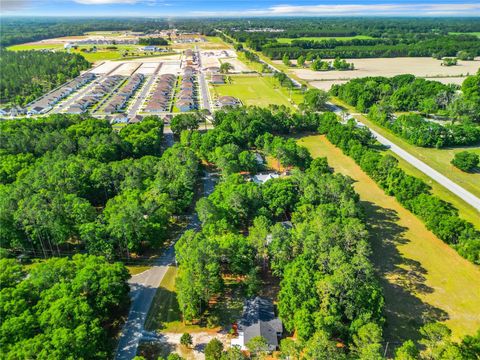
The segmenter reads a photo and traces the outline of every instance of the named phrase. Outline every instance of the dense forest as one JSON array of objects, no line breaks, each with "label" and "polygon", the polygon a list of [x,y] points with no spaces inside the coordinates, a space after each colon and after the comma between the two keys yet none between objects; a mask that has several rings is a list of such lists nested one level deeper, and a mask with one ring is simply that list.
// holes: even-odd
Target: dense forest
[{"label": "dense forest", "polygon": [[[438,82],[417,78],[412,75],[401,75],[390,78],[380,77],[370,77],[355,79],[341,85],[334,85],[330,93],[363,112],[368,112],[370,119],[394,132],[417,146],[430,147],[473,145],[480,143],[480,127],[478,123],[480,119],[480,73],[467,77],[464,81],[461,88],[461,95],[456,91],[456,87],[452,85],[445,85]],[[422,116],[416,113],[395,116],[393,112],[405,112],[412,111],[427,115],[438,114],[458,121],[458,123],[444,125],[427,120]]]},{"label": "dense forest", "polygon": [[390,57],[432,57],[441,58],[445,56],[455,57],[460,51],[466,51],[473,56],[480,56],[480,39],[473,35],[431,35],[426,38],[398,39],[362,39],[340,40],[331,39],[321,40],[295,40],[290,44],[279,43],[275,41],[270,41],[262,45],[247,43],[251,47],[256,50],[261,50],[263,54],[272,59],[281,59],[285,54],[291,58],[296,58],[302,55],[323,58],[333,59],[338,57],[343,58],[367,58]]},{"label": "dense forest", "polygon": [[34,122],[28,119],[4,122],[0,124],[1,187],[0,240],[2,247],[12,253],[21,253],[37,257],[46,257],[63,255],[85,250],[92,254],[104,255],[109,258],[129,258],[132,252],[138,253],[153,246],[159,246],[166,237],[174,215],[183,213],[193,199],[199,168],[198,159],[194,153],[180,146],[175,146],[162,153],[161,144],[164,124],[156,117],[146,117],[141,123],[129,125],[117,134],[105,120],[72,116],[52,115]]},{"label": "dense forest", "polygon": [[81,71],[89,68],[90,64],[81,55],[58,52],[23,51],[19,52],[9,51],[0,48],[0,66],[2,73],[0,80],[0,103],[12,103],[23,106],[51,90],[71,79],[79,75]]},{"label": "dense forest", "polygon": [[[387,17],[379,18],[335,17],[324,18],[320,17],[310,17],[308,18],[269,18],[241,20],[233,19],[227,19],[219,20],[218,27],[226,30],[240,42],[245,42],[249,39],[258,38],[276,38],[280,37],[287,38],[310,37],[349,37],[359,35],[365,35],[377,38],[394,38],[408,36],[415,36],[415,34],[441,34],[445,35],[451,32],[480,32],[480,25],[477,19],[473,18],[413,18]],[[277,32],[264,29],[277,29]]]},{"label": "dense forest", "polygon": [[53,258],[27,269],[12,259],[0,259],[0,281],[2,285],[0,293],[0,316],[2,320],[0,327],[0,347],[3,359],[111,359],[115,343],[116,334],[128,309],[129,301],[128,271],[122,263],[107,263],[103,257],[76,255],[71,258]]}]

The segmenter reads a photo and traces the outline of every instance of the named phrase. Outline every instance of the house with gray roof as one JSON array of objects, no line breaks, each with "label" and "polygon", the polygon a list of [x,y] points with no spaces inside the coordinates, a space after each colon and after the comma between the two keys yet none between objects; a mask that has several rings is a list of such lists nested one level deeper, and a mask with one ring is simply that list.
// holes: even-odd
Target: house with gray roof
[{"label": "house with gray roof", "polygon": [[238,337],[231,340],[231,345],[240,347],[241,351],[247,349],[246,345],[252,338],[260,336],[266,340],[270,351],[275,351],[278,347],[279,343],[279,339],[282,335],[283,331],[283,326],[281,320],[275,316],[274,306],[271,300],[265,298],[257,297],[252,299],[246,300],[243,311],[242,319],[238,323]]}]

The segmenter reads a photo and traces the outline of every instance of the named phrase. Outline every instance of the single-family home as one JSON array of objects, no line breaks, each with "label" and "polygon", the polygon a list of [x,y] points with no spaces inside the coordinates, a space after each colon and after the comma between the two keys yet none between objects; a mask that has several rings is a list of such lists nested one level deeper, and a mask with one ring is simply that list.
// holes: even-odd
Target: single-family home
[{"label": "single-family home", "polygon": [[242,350],[246,350],[248,342],[253,338],[257,337],[261,337],[265,339],[268,345],[269,351],[274,351],[278,349],[279,339],[282,335],[283,331],[283,326],[281,320],[277,317],[275,315],[273,302],[267,298],[257,297],[246,301],[244,305],[242,317],[238,323],[237,328],[238,337],[231,339],[231,346],[238,346]]},{"label": "single-family home", "polygon": [[237,106],[241,105],[241,101],[236,98],[231,96],[220,96],[216,101],[216,106],[222,108],[222,107],[231,106]]},{"label": "single-family home", "polygon": [[272,179],[278,178],[280,175],[276,173],[272,172],[271,173],[257,174],[252,177],[252,179],[255,183],[260,184],[262,184]]}]

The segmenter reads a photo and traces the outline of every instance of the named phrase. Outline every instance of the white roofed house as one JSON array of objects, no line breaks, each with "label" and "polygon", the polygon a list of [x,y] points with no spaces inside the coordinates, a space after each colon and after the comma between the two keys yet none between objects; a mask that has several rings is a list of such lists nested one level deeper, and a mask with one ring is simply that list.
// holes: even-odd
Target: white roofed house
[{"label": "white roofed house", "polygon": [[258,184],[262,184],[272,179],[278,178],[280,175],[276,173],[267,173],[265,174],[257,174],[252,177],[253,182],[257,183]]},{"label": "white roofed house", "polygon": [[231,340],[231,346],[238,346],[242,350],[246,350],[248,342],[253,338],[260,336],[266,340],[270,351],[274,351],[278,349],[279,339],[282,335],[283,331],[283,326],[281,320],[275,316],[274,306],[271,300],[265,298],[257,297],[245,301],[242,317],[238,323],[238,337]]}]

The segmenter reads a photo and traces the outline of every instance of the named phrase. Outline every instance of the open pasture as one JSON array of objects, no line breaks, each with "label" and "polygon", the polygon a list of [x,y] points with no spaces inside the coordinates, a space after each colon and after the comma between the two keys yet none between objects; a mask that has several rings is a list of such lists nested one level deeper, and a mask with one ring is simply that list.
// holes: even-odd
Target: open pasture
[{"label": "open pasture", "polygon": [[[314,87],[325,89],[335,83],[341,83],[356,78],[372,76],[381,76],[390,77],[402,74],[412,74],[416,76],[428,78],[431,80],[437,80],[446,83],[462,84],[464,77],[468,74],[475,74],[480,67],[480,60],[470,61],[459,61],[458,65],[447,67],[441,65],[441,61],[433,58],[415,57],[407,57],[403,58],[382,58],[360,59],[347,59],[348,62],[353,62],[355,66],[355,70],[347,71],[314,71],[307,68],[303,69],[299,68],[289,68],[288,72],[303,80],[309,81]],[[272,61],[276,64],[280,64],[282,61]],[[321,84],[321,82],[326,82],[326,84]]]}]

